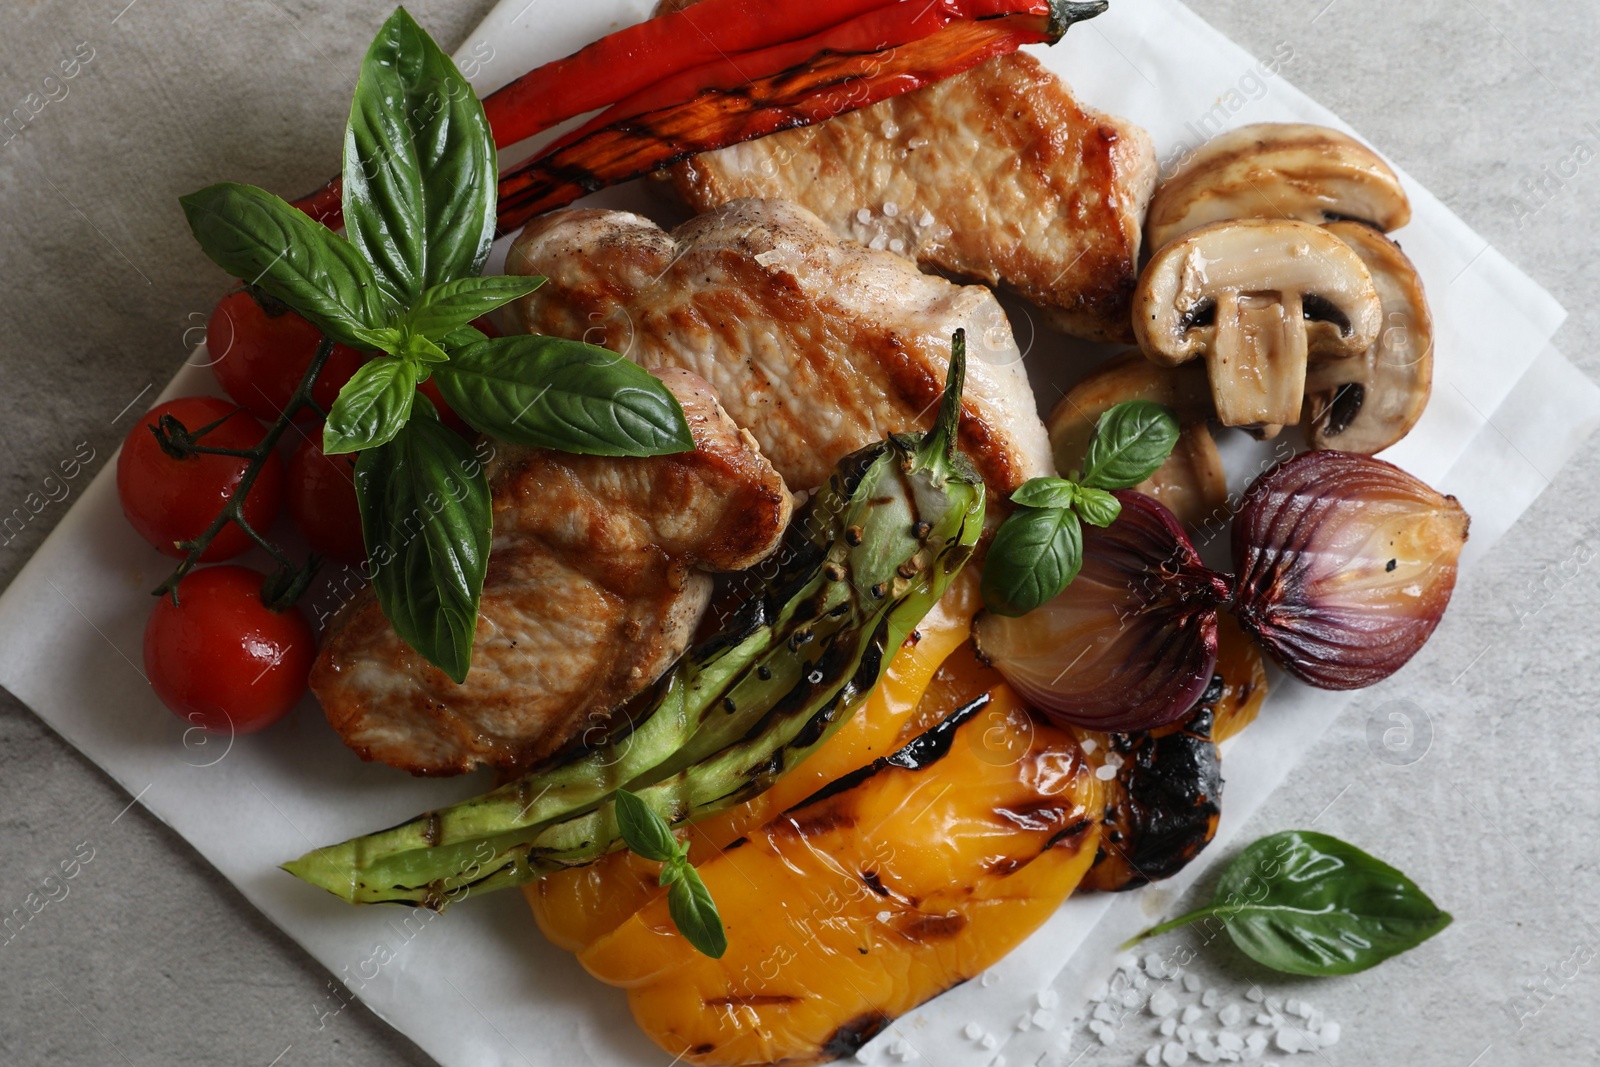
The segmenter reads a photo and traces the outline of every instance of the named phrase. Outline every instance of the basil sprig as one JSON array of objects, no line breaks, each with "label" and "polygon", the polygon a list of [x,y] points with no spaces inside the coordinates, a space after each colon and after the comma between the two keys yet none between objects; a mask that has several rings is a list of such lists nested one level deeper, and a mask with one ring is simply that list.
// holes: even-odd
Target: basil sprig
[{"label": "basil sprig", "polygon": [[615,813],[619,831],[628,849],[644,858],[664,864],[657,884],[670,887],[668,894],[669,914],[678,930],[692,946],[706,956],[719,959],[727,950],[726,934],[711,894],[688,858],[689,845],[677,841],[666,821],[641,798],[625,789],[619,789],[615,795]]},{"label": "basil sprig", "polygon": [[1306,976],[1344,975],[1366,970],[1429,939],[1449,925],[1453,919],[1400,871],[1354,846],[1323,833],[1290,830],[1265,837],[1248,846],[1223,872],[1211,904],[1144,931],[1129,944],[1181,926],[1213,919],[1225,927],[1232,941],[1251,958],[1277,971]]},{"label": "basil sprig", "polygon": [[1168,458],[1179,437],[1179,426],[1174,412],[1150,401],[1128,401],[1114,406],[1100,417],[1085,456],[1083,474],[1073,471],[1068,478],[1032,478],[1010,496],[1017,507],[996,532],[984,566],[981,590],[986,607],[997,614],[1020,617],[1058,596],[1078,574],[1082,564],[1082,522],[1105,528],[1119,517],[1121,504],[1108,490],[1133,487],[1151,476]]},{"label": "basil sprig", "polygon": [[[346,384],[327,414],[322,445],[328,454],[361,452],[357,482],[364,534],[382,610],[405,641],[459,682],[466,676],[487,558],[489,490],[481,470],[415,391],[436,372],[453,408],[473,428],[508,440],[591,455],[646,456],[691,450],[694,443],[681,407],[663,383],[618,355],[571,342],[525,337],[489,339],[470,322],[537,289],[543,278],[478,276],[493,244],[497,180],[495,148],[481,103],[453,63],[403,9],[397,9],[380,30],[363,60],[344,141],[343,213],[349,237],[340,237],[264,189],[222,182],[181,198],[194,238],[215,263],[301,313],[333,341],[378,354]],[[438,496],[447,485],[460,495]]]}]

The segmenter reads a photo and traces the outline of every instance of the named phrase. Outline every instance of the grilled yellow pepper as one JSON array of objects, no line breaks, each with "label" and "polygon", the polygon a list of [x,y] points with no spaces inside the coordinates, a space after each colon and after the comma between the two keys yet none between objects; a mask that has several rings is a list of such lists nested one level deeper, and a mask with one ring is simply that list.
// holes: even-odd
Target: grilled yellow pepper
[{"label": "grilled yellow pepper", "polygon": [[[834,780],[894,750],[921,730],[906,732],[934,674],[952,653],[967,643],[979,600],[975,573],[962,574],[889,665],[882,680],[859,712],[807,760],[751,801],[688,827],[692,861],[697,865],[717,855],[726,846]],[[658,865],[622,850],[605,856],[591,864],[554,873],[523,889],[540,928],[552,943],[575,953],[618,926],[655,897],[666,895],[657,885]],[[956,706],[952,702],[941,709],[939,717]]]},{"label": "grilled yellow pepper", "polygon": [[847,776],[698,867],[727,928],[729,949],[719,960],[700,955],[676,932],[664,900],[657,898],[578,954],[583,965],[600,980],[627,989],[635,1020],[666,1052],[698,1065],[821,1062],[849,1054],[899,1015],[995,963],[1047,919],[1081,880],[1097,853],[1102,788],[1071,735],[1043,724],[1024,732],[995,730],[992,717],[1027,714],[1010,689],[1000,685],[894,755]]}]

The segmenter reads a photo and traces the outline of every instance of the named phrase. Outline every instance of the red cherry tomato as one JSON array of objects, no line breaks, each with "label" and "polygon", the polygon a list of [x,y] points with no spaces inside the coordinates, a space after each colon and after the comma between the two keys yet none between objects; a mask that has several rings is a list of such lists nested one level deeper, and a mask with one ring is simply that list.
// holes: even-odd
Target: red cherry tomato
[{"label": "red cherry tomato", "polygon": [[[268,311],[249,293],[241,289],[225,296],[214,309],[207,328],[207,345],[216,378],[227,394],[264,422],[273,422],[285,407],[312,360],[322,336],[315,326],[287,308]],[[313,398],[323,411],[329,410],[340,390],[371,355],[336,344],[313,387]],[[297,418],[316,418],[312,410],[304,408]]]},{"label": "red cherry tomato", "polygon": [[328,456],[323,451],[320,426],[302,441],[293,454],[288,467],[286,501],[289,512],[313,551],[342,563],[359,565],[366,557],[354,480],[355,454]]},{"label": "red cherry tomato", "polygon": [[[204,532],[220,512],[248,468],[248,460],[229,456],[199,455],[177,458],[165,452],[152,432],[160,417],[170,413],[192,434],[216,422],[197,442],[203,446],[241,450],[255,448],[266,434],[264,428],[234,403],[210,396],[171,400],[149,411],[126,436],[117,464],[117,486],[124,515],[141,535],[164,554],[180,558],[187,554],[174,543],[190,540]],[[265,532],[280,513],[283,491],[283,464],[275,453],[266,459],[242,507],[245,519],[256,531]],[[244,552],[252,543],[243,529],[230,522],[217,535],[200,558],[206,561],[226,559]]]},{"label": "red cherry tomato", "polygon": [[262,574],[246,567],[227,565],[191,571],[177,586],[178,604],[168,594],[160,597],[147,622],[143,654],[146,673],[158,698],[181,719],[214,733],[253,734],[283,717],[302,697],[317,649],[312,629],[297,607],[276,613],[261,601]]}]

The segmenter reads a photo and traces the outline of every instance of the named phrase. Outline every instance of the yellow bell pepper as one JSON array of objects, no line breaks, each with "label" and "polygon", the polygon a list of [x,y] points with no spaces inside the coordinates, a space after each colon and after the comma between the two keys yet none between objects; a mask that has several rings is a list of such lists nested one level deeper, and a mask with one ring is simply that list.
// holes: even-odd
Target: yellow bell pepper
[{"label": "yellow bell pepper", "polygon": [[995,963],[1047,919],[1081,880],[1096,855],[1103,790],[1070,734],[1043,724],[1023,733],[994,730],[994,718],[1028,714],[1016,696],[1003,685],[988,693],[985,703],[917,739],[915,759],[877,762],[773,820],[698,868],[721,913],[730,946],[719,960],[700,955],[676,932],[664,899],[655,899],[578,955],[583,965],[600,980],[627,989],[636,1023],[668,1053],[698,1065],[820,1062],[847,1055],[899,1015]]},{"label": "yellow bell pepper", "polygon": [[[972,619],[980,604],[975,576],[970,571],[960,576],[887,668],[885,676],[860,710],[821,748],[753,801],[690,826],[691,859],[697,865],[719,854],[723,848],[836,779],[896,749],[917,732],[906,732],[937,669],[953,652],[968,644]],[[541,930],[552,943],[575,953],[618,926],[648,902],[665,892],[656,885],[658,866],[624,851],[607,855],[595,863],[550,875],[522,889]]]}]

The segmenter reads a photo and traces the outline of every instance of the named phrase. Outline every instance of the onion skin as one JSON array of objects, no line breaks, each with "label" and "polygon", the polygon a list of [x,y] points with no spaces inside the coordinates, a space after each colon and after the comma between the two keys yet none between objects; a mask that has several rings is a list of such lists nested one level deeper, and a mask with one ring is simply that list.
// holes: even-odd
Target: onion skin
[{"label": "onion skin", "polygon": [[1393,465],[1364,455],[1334,451],[1305,452],[1261,477],[1250,489],[1231,529],[1237,575],[1234,615],[1288,672],[1318,688],[1341,690],[1364,688],[1388,677],[1410,660],[1433,633],[1450,599],[1456,579],[1457,561],[1468,536],[1469,518],[1454,497],[1444,496]]},{"label": "onion skin", "polygon": [[1179,522],[1166,507],[1144,494],[1125,490],[1114,493],[1123,508],[1109,528],[1084,527],[1082,571],[1060,596],[1022,618],[982,614],[973,628],[976,648],[1036,710],[1059,723],[1097,730],[1121,732],[1150,729],[1180,719],[1194,707],[1212,678],[1218,653],[1218,608],[1229,596],[1229,580],[1205,568]]}]

